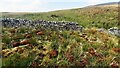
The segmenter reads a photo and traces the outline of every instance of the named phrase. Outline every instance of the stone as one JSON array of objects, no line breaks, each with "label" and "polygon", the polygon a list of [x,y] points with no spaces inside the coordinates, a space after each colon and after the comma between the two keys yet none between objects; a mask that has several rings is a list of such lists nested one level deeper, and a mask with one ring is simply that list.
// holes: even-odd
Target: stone
[{"label": "stone", "polygon": [[58,30],[77,30],[82,31],[83,29],[83,27],[78,24],[79,23],[74,22],[60,21],[62,22],[58,21],[59,22],[55,21],[51,21],[39,20],[34,21],[30,20],[22,19],[8,18],[1,18],[2,20],[2,24],[3,22],[2,26],[7,27],[28,27],[35,28],[35,27],[40,25],[41,26],[45,28],[45,29]]},{"label": "stone", "polygon": [[108,29],[108,32],[111,34],[118,36],[120,36],[120,28],[116,27],[111,27],[113,28]]}]

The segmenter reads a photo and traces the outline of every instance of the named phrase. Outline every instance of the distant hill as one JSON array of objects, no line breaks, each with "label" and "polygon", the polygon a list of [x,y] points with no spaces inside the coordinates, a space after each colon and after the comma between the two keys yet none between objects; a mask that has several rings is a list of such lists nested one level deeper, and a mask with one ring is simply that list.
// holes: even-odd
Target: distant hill
[{"label": "distant hill", "polygon": [[109,3],[105,3],[96,5],[94,6],[98,6],[109,5],[118,5],[120,3],[116,2],[111,2]]},{"label": "distant hill", "polygon": [[[43,19],[41,20],[57,21],[64,21],[77,22],[81,25],[85,27],[92,27],[105,28],[107,29],[113,27],[117,27],[119,23],[118,22],[118,6],[115,6],[111,7],[111,5],[118,5],[118,3],[116,2],[110,2],[112,3],[108,3],[100,4],[88,7],[80,8],[71,9],[67,10],[61,10],[48,12],[36,13],[19,13],[21,12],[17,13],[3,13],[3,17],[8,17],[21,18],[34,20],[38,20]],[[107,7],[102,7],[105,6]]]}]

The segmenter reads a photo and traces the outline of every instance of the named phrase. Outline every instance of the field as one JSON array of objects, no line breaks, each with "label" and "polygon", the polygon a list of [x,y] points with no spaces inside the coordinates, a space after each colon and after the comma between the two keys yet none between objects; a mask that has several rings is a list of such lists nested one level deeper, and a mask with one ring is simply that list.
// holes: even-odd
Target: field
[{"label": "field", "polygon": [[85,27],[92,27],[105,28],[107,29],[113,27],[118,27],[118,12],[119,14],[118,10],[118,6],[109,6],[103,7],[97,6],[99,7],[88,7],[75,9],[65,10],[53,11],[49,12],[35,13],[20,13],[22,14],[18,13],[3,13],[2,15],[6,17],[20,18],[34,20],[41,20],[56,21],[65,21],[76,22]]},{"label": "field", "polygon": [[[84,27],[83,31],[73,30],[62,30],[64,31],[47,29],[40,26],[35,27],[38,29],[27,27],[17,27],[19,28],[11,27],[3,27],[2,30],[2,34],[0,34],[0,36],[2,39],[2,50],[0,54],[2,57],[2,64],[3,68],[5,67],[14,66],[21,66],[26,67],[33,66],[31,67],[43,66],[47,67],[52,66],[60,68],[63,67],[69,67],[69,66],[73,67],[77,66],[82,67],[86,67],[88,68],[93,66],[96,67],[103,67],[107,66],[108,67],[119,68],[120,64],[120,44],[119,46],[120,41],[120,37],[115,35],[110,34],[107,30],[112,27],[119,27],[118,24],[118,10],[116,6],[110,7],[109,6],[105,7],[99,7],[101,6],[97,7],[88,7],[75,9],[65,10],[54,11],[50,12],[38,13],[3,13],[3,17],[18,18],[26,19],[35,21],[38,20],[57,21],[63,21],[76,22]],[[103,31],[99,28],[104,28],[104,30]]]}]

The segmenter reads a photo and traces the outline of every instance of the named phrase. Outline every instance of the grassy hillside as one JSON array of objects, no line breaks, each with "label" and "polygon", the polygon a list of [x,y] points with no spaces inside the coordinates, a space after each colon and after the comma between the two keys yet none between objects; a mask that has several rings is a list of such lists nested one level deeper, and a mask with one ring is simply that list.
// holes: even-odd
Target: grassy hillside
[{"label": "grassy hillside", "polygon": [[[60,67],[69,66],[77,66],[90,68],[88,67],[92,66],[104,66],[118,67],[120,62],[120,49],[119,42],[120,42],[118,37],[111,35],[105,32],[101,32],[96,29],[98,28],[92,28],[90,29],[86,28],[83,32],[75,31],[65,31],[59,32],[61,31],[56,31],[46,30],[39,27],[38,28],[38,29],[28,28],[16,28],[18,29],[10,28],[4,28],[3,30],[2,43],[3,49],[0,53],[1,56],[1,53],[3,57],[3,61],[2,65],[6,67],[13,66],[32,66],[34,67],[39,66],[43,66],[45,65],[46,67],[51,66],[56,66]],[[29,34],[26,34],[26,30],[29,31]],[[38,35],[38,30],[39,30],[39,34]]]},{"label": "grassy hillside", "polygon": [[17,28],[11,27],[2,27],[2,34],[0,34],[1,39],[2,37],[2,42],[0,45],[2,45],[2,51],[0,51],[0,56],[2,56],[2,64],[3,68],[6,67],[8,68],[12,66],[19,66],[23,67],[28,66],[35,67],[42,66],[40,67],[45,66],[46,68],[50,66],[57,66],[54,68],[59,68],[73,66],[73,67],[78,66],[82,68],[87,67],[85,68],[98,67],[104,67],[119,68],[120,66],[120,47],[119,45],[120,41],[120,37],[113,35],[109,34],[106,30],[102,30],[98,29],[102,27],[107,29],[111,27],[118,26],[118,8],[115,6],[100,6],[96,7],[94,6],[90,6],[88,7],[75,9],[65,10],[54,11],[50,12],[38,13],[8,13],[10,12],[3,13],[3,17],[21,18],[26,19],[35,20],[39,20],[60,21],[66,21],[77,22],[81,25],[85,27],[83,31],[81,33],[80,31],[64,30],[63,31],[47,29],[40,26],[36,26],[36,28],[26,27],[15,27]]},{"label": "grassy hillside", "polygon": [[77,22],[81,25],[85,27],[94,27],[92,26],[99,27],[108,28],[116,26],[118,26],[118,7],[116,6],[105,6],[107,7],[103,6],[105,7],[101,6],[95,6],[93,7],[88,7],[75,9],[65,10],[54,11],[50,12],[38,13],[10,13],[12,14],[8,13],[3,13],[3,18],[4,16],[9,17],[22,18],[27,19],[38,20],[42,19],[44,20],[57,21],[66,21]]}]

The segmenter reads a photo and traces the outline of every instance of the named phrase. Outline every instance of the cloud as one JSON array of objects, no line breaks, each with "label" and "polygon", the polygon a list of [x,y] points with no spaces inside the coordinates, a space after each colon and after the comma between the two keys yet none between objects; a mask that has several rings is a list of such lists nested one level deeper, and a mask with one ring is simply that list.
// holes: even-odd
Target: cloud
[{"label": "cloud", "polygon": [[103,3],[114,2],[118,2],[120,0],[87,0],[89,1],[84,0],[90,5],[94,5]]},{"label": "cloud", "polygon": [[[76,4],[77,3],[81,3],[77,5],[79,6],[77,7],[81,7],[82,5],[82,7],[92,5],[98,4],[102,3],[116,1],[120,1],[118,0],[0,0],[0,12],[42,12],[51,10],[55,9],[54,10],[58,9],[62,9],[67,7],[68,8],[72,8],[72,6],[67,6],[66,4],[70,4],[74,6],[74,5],[70,3],[72,3]],[[65,4],[60,4],[61,5],[57,4],[59,6],[54,5],[54,4],[59,3],[62,2]],[[53,3],[53,4],[52,6],[51,3]]]},{"label": "cloud", "polygon": [[47,2],[36,0],[1,0],[0,5],[0,9],[1,7],[0,11],[3,12],[31,12],[29,11],[35,12],[40,11],[38,10],[44,11],[46,6],[44,5],[48,3]]},{"label": "cloud", "polygon": [[91,5],[93,5],[97,3],[99,3],[103,0],[90,0],[87,2]]},{"label": "cloud", "polygon": [[94,5],[104,3],[109,1],[107,0],[84,0],[85,3],[89,5]]}]

